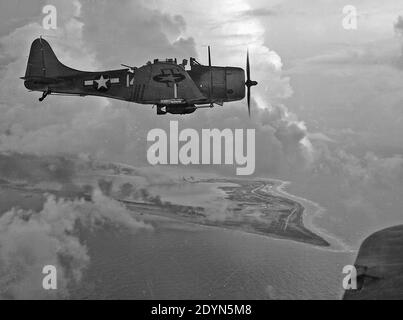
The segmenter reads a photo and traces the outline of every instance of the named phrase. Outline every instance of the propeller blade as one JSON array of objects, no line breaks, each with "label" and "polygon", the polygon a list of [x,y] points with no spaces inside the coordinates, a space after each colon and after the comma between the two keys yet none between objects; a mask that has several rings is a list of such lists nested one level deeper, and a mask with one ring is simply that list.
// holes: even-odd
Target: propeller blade
[{"label": "propeller blade", "polygon": [[250,75],[250,64],[249,55],[249,51],[248,49],[247,54],[246,70],[247,78],[245,84],[247,88],[247,101],[249,118],[251,115],[251,103],[250,105],[251,99],[251,87],[256,86],[258,83],[256,81],[252,81]]},{"label": "propeller blade", "polygon": [[249,54],[249,49],[247,52],[247,63],[246,67],[247,75],[247,80],[249,83],[250,79],[250,69]]},{"label": "propeller blade", "polygon": [[212,96],[213,80],[212,66],[211,57],[211,49],[209,45],[208,48],[208,57],[209,69],[210,77],[209,94],[209,95],[210,100]]},{"label": "propeller blade", "polygon": [[211,53],[210,46],[208,46],[208,55],[209,67],[213,66],[212,65],[211,58]]},{"label": "propeller blade", "polygon": [[247,97],[248,113],[249,117],[251,117],[251,113],[250,102],[251,94],[250,87],[248,87],[247,92]]}]

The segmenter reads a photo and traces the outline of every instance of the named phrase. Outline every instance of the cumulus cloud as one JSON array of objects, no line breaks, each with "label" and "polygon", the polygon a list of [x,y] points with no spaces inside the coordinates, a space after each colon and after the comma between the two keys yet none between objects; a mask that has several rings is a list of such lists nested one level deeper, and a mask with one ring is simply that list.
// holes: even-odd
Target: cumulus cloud
[{"label": "cumulus cloud", "polygon": [[[189,13],[203,10],[210,19],[203,19],[203,16],[197,15],[187,21],[187,34],[195,34],[198,44],[212,44],[213,62],[218,65],[225,65],[244,66],[246,58],[246,48],[249,48],[251,59],[252,77],[259,82],[259,86],[253,88],[252,120],[247,119],[245,101],[225,105],[223,108],[217,108],[211,112],[200,111],[195,115],[182,119],[181,123],[184,127],[203,128],[203,124],[208,123],[211,128],[255,128],[256,132],[258,149],[256,157],[258,163],[257,168],[259,174],[276,174],[293,170],[303,170],[310,162],[311,145],[307,136],[308,131],[304,123],[285,106],[284,99],[290,98],[293,94],[293,90],[290,84],[290,78],[283,75],[283,62],[279,54],[265,44],[265,37],[266,31],[256,15],[248,15],[240,20],[239,15],[248,12],[254,12],[254,8],[246,0],[224,1],[209,5],[205,3],[177,3],[160,5],[162,11],[170,13],[177,12]],[[212,30],[208,33],[200,33],[200,24],[206,30]],[[204,54],[205,48],[195,47]]]},{"label": "cumulus cloud", "polygon": [[304,174],[299,177],[295,177],[296,186],[293,190],[315,201],[326,207],[328,213],[318,219],[321,226],[332,231],[352,245],[359,245],[362,240],[372,232],[382,228],[402,223],[402,210],[403,202],[401,195],[403,188],[403,155],[379,156],[371,152],[367,152],[362,155],[349,152],[338,142],[332,141],[330,145],[328,141],[321,139],[316,139],[311,142],[315,145],[314,161],[309,174]]},{"label": "cumulus cloud", "polygon": [[[383,29],[386,26],[394,29],[396,37],[391,37],[389,29],[387,36],[366,38],[360,33],[361,39],[352,43],[334,44],[327,44],[320,43],[321,50],[318,50],[307,56],[302,58],[296,58],[293,62],[292,67],[289,71],[290,74],[306,73],[325,74],[331,73],[334,76],[339,76],[342,78],[358,72],[362,72],[372,68],[383,68],[385,73],[391,67],[402,67],[402,55],[399,50],[403,44],[403,17],[399,16],[396,20],[393,14],[393,21],[390,14],[386,23],[382,24]],[[347,36],[345,40],[352,41]],[[362,21],[360,25],[364,24]]]},{"label": "cumulus cloud", "polygon": [[97,60],[101,62],[105,67],[114,68],[122,63],[139,66],[155,58],[173,57],[182,58],[196,55],[194,38],[185,36],[186,24],[185,19],[180,15],[163,13],[157,8],[147,8],[141,1],[123,0],[118,4],[105,1],[96,6],[90,1],[82,1],[80,19],[83,24],[83,36],[87,45],[95,52]]},{"label": "cumulus cloud", "polygon": [[[102,195],[101,191],[94,191],[93,202],[86,202],[82,200],[71,200],[56,199],[52,196],[49,196],[41,212],[26,211],[18,209],[11,210],[0,217],[0,298],[7,299],[32,299],[65,298],[69,296],[69,288],[80,281],[91,260],[86,246],[80,237],[79,226],[89,230],[95,230],[101,228],[105,224],[134,231],[141,229],[151,229],[151,227],[143,222],[135,219],[122,205]],[[42,289],[42,270],[45,265],[54,265],[57,269],[57,279],[58,291],[47,291]]]}]

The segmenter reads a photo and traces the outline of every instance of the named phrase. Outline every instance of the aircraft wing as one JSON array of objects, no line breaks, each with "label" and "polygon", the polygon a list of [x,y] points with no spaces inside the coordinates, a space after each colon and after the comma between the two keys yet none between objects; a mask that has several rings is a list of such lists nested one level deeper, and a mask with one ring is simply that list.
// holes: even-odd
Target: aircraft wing
[{"label": "aircraft wing", "polygon": [[164,100],[183,100],[189,103],[194,103],[200,101],[206,100],[206,98],[201,92],[189,75],[183,67],[172,63],[163,63],[160,62],[147,65],[136,70],[135,79],[135,86],[144,84],[144,88],[134,88],[134,100],[139,100],[146,103],[158,103]]},{"label": "aircraft wing", "polygon": [[368,300],[403,299],[403,225],[393,227],[374,233],[363,242],[360,248],[355,264],[357,271],[357,290],[346,290],[343,299],[346,300]]}]

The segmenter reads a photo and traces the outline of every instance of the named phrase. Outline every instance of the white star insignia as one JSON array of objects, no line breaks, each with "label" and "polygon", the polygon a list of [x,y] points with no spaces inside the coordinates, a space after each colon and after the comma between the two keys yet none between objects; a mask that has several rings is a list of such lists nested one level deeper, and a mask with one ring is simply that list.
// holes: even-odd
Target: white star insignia
[{"label": "white star insignia", "polygon": [[97,89],[100,90],[102,88],[108,89],[108,87],[106,83],[111,79],[107,78],[104,78],[102,74],[99,80],[94,80],[98,85]]}]

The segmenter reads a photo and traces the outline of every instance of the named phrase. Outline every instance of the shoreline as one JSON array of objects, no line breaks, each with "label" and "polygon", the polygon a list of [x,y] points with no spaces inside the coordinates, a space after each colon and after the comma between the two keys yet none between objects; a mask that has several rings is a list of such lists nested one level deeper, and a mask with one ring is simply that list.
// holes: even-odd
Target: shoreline
[{"label": "shoreline", "polygon": [[[271,189],[280,196],[283,196],[291,199],[301,204],[305,209],[303,215],[304,223],[308,229],[326,239],[332,246],[327,250],[332,250],[338,252],[349,252],[353,253],[357,251],[342,240],[327,230],[315,224],[314,220],[317,218],[322,216],[327,210],[319,204],[311,200],[290,193],[285,189],[293,183],[291,182],[273,178],[269,178],[268,181],[275,183],[275,187]],[[307,210],[309,206],[315,207],[314,212],[309,212],[312,210]],[[304,206],[304,203],[309,204]]]},{"label": "shoreline", "polygon": [[[117,199],[133,210],[138,209],[139,212],[146,212],[151,215],[165,216],[177,220],[197,225],[222,228],[228,230],[232,230],[278,239],[303,243],[319,247],[331,248],[332,244],[323,237],[305,226],[304,219],[305,207],[290,197],[273,193],[271,188],[279,185],[273,181],[261,180],[244,180],[220,178],[204,179],[190,182],[211,184],[215,190],[225,193],[225,199],[233,203],[227,216],[220,219],[212,219],[204,212],[203,208],[190,206],[175,202],[157,205],[153,203],[141,203],[131,200]],[[251,213],[255,210],[261,210],[261,217],[252,218]],[[268,186],[270,190],[266,192]]]}]

